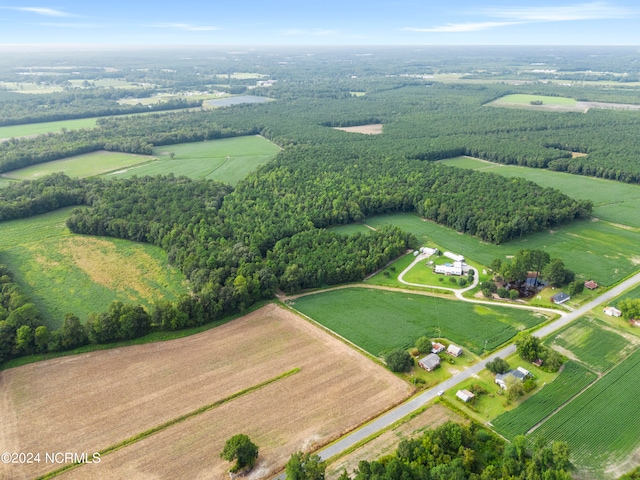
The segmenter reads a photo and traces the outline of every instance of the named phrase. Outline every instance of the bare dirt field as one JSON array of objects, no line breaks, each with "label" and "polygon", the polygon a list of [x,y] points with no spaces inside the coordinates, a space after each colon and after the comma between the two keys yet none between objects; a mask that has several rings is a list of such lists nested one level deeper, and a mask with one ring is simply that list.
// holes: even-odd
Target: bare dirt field
[{"label": "bare dirt field", "polygon": [[[218,459],[226,438],[238,433],[247,433],[260,448],[259,463],[253,478],[262,478],[281,468],[294,451],[325,443],[400,401],[410,393],[409,386],[388,371],[294,314],[275,305],[269,305],[239,319],[197,335],[167,342],[135,346],[55,359],[0,372],[0,452],[72,452],[92,454],[163,423],[296,368],[299,372],[170,427],[145,439],[102,457],[99,464],[85,465],[62,474],[62,478],[221,478],[230,464]],[[0,478],[25,479],[54,470],[61,466],[42,463],[27,465],[0,465]]]},{"label": "bare dirt field", "polygon": [[464,422],[463,418],[447,408],[439,404],[435,404],[408,421],[386,431],[379,436],[328,466],[326,478],[330,480],[337,479],[345,469],[350,475],[358,467],[358,463],[362,460],[372,461],[394,452],[400,442],[406,438],[413,438],[418,436],[427,429],[434,428],[450,420],[456,422]]},{"label": "bare dirt field", "polygon": [[335,127],[335,129],[347,132],[373,135],[376,134],[382,134],[383,124],[371,124],[369,125],[364,125],[348,127]]}]

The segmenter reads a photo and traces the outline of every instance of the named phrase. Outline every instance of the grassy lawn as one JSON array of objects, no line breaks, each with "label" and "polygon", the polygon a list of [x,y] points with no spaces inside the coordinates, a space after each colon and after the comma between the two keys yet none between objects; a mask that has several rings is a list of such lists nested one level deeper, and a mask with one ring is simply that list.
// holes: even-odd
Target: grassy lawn
[{"label": "grassy lawn", "polygon": [[640,185],[634,185],[608,180],[541,169],[499,164],[468,157],[458,157],[441,161],[444,164],[457,167],[495,173],[507,177],[522,177],[545,187],[557,188],[567,195],[573,198],[592,201],[594,206],[593,215],[603,220],[628,226],[640,228]]},{"label": "grassy lawn", "polygon": [[7,178],[0,176],[0,188],[2,188],[10,185],[16,183],[16,181],[12,179]]},{"label": "grassy lawn", "polygon": [[213,179],[236,185],[235,184],[259,166],[269,161],[280,151],[279,147],[262,137],[258,135],[164,146],[154,148],[153,153],[159,160],[109,175],[114,177],[127,178],[133,176],[156,175],[172,173],[176,175],[184,175],[193,179]]},{"label": "grassy lawn", "polygon": [[38,307],[42,313],[46,324],[51,328],[59,327],[65,315],[70,312],[76,314],[84,323],[88,313],[105,311],[111,301],[136,302],[148,306],[161,299],[174,300],[180,295],[188,292],[184,277],[178,270],[168,265],[166,253],[158,247],[119,239],[85,236],[70,234],[64,223],[71,209],[62,209],[57,211],[27,219],[2,222],[0,241],[0,262],[8,265],[27,295]]},{"label": "grassy lawn", "polygon": [[575,99],[563,97],[548,96],[525,94],[511,94],[500,98],[495,101],[496,104],[504,103],[519,104],[524,104],[528,105],[532,101],[541,101],[545,104],[558,105],[574,105],[578,102]]},{"label": "grassy lawn", "polygon": [[101,174],[143,163],[151,161],[153,157],[117,152],[100,151],[35,165],[6,173],[7,177],[23,180],[30,180],[34,179],[57,172],[64,172],[67,176],[82,178]]},{"label": "grassy lawn", "polygon": [[[445,393],[445,397],[454,405],[482,424],[507,412],[515,409],[524,402],[531,398],[542,389],[545,383],[551,383],[559,374],[545,372],[523,360],[516,353],[505,358],[513,370],[520,366],[525,368],[533,374],[536,381],[536,387],[530,392],[521,397],[517,402],[509,403],[506,396],[506,392],[495,383],[495,376],[485,368],[479,372],[477,376],[464,381],[455,388]],[[474,383],[483,387],[487,392],[478,396],[476,402],[472,404],[465,404],[455,397],[456,390],[469,389]]]},{"label": "grassy lawn", "polygon": [[640,345],[640,341],[632,342],[627,338],[596,318],[584,317],[572,323],[558,332],[552,337],[545,341],[547,345],[559,351],[563,354],[581,362],[594,371],[602,373],[610,369]]},{"label": "grassy lawn", "polygon": [[40,134],[60,132],[63,128],[69,130],[75,130],[83,128],[92,128],[96,126],[97,118],[87,118],[81,119],[36,123],[21,125],[6,126],[0,127],[0,138],[7,138],[27,136]]},{"label": "grassy lawn", "polygon": [[550,441],[559,440],[568,442],[572,455],[572,461],[580,471],[586,472],[588,476],[580,478],[617,478],[621,472],[615,475],[607,470],[621,465],[640,445],[640,417],[633,407],[640,395],[640,384],[637,380],[640,375],[640,348],[584,392],[546,421],[530,435],[532,439],[541,437]]},{"label": "grassy lawn", "polygon": [[640,232],[616,226],[608,223],[586,220],[576,221],[551,231],[541,232],[500,245],[489,244],[469,235],[464,235],[452,229],[424,220],[414,214],[395,214],[367,218],[366,223],[374,227],[392,223],[413,234],[423,243],[431,242],[440,245],[444,245],[451,250],[483,265],[489,265],[494,258],[505,259],[522,249],[542,249],[548,252],[552,258],[556,257],[562,259],[566,267],[576,272],[577,279],[585,281],[591,279],[602,285],[610,285],[637,271],[638,253],[637,246],[640,242]]},{"label": "grassy lawn", "polygon": [[[414,265],[405,275],[403,279],[408,282],[426,285],[437,286],[458,289],[466,288],[469,285],[460,286],[458,282],[461,279],[467,279],[466,275],[460,277],[456,276],[447,276],[443,274],[438,274],[434,273],[433,269],[435,265],[441,265],[447,263],[452,263],[452,260],[443,256],[433,256]],[[430,265],[426,263],[434,262]]]},{"label": "grassy lawn", "polygon": [[394,349],[412,347],[420,336],[446,338],[458,345],[477,354],[481,354],[485,348],[490,351],[514,336],[518,331],[532,327],[546,320],[545,316],[525,311],[496,306],[477,305],[443,298],[361,288],[348,288],[305,296],[290,302],[291,306],[372,354],[377,356]]}]

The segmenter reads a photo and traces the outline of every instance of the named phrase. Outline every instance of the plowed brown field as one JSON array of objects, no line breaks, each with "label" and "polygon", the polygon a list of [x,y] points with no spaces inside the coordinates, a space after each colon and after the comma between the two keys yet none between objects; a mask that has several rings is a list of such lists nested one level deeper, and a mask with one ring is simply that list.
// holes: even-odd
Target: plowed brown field
[{"label": "plowed brown field", "polygon": [[263,478],[281,468],[294,451],[325,443],[403,399],[410,393],[406,384],[386,370],[294,314],[275,305],[269,305],[237,320],[194,336],[167,342],[135,346],[55,359],[0,372],[0,452],[40,452],[41,463],[26,465],[0,465],[0,478],[27,479],[61,467],[44,461],[45,452],[93,453],[189,412],[299,367],[301,372],[282,379],[102,457],[99,464],[85,465],[64,473],[60,478],[221,478],[229,465],[218,457],[227,438],[237,433],[246,433],[261,449],[252,478]]}]

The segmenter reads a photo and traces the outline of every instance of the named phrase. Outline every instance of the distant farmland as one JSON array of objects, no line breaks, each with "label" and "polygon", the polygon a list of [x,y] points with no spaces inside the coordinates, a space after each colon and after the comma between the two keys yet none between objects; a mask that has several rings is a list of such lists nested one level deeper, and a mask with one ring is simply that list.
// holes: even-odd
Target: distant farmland
[{"label": "distant farmland", "polygon": [[42,176],[57,172],[63,172],[70,177],[77,177],[81,178],[93,176],[142,163],[151,161],[153,157],[116,152],[99,151],[44,163],[31,166],[9,172],[5,174],[6,177],[15,179],[26,180],[36,179]]},{"label": "distant farmland", "polygon": [[60,132],[63,128],[69,130],[75,130],[83,128],[91,128],[96,127],[97,117],[91,118],[37,123],[0,127],[0,139],[26,136],[42,134]]},{"label": "distant farmland", "polygon": [[74,313],[84,322],[89,312],[105,312],[111,301],[137,302],[150,307],[158,299],[176,300],[178,296],[188,292],[184,276],[175,268],[169,265],[166,252],[155,246],[118,239],[102,237],[91,237],[71,234],[65,225],[70,209],[64,209],[26,219],[3,222],[0,238],[0,262],[8,265],[28,296],[38,307],[43,314],[45,323],[51,328],[59,328],[66,313]]},{"label": "distant farmland", "polygon": [[411,347],[420,336],[444,337],[478,354],[486,348],[491,350],[510,339],[520,330],[532,327],[546,320],[546,316],[522,310],[498,306],[475,305],[465,302],[421,295],[361,288],[346,288],[300,297],[290,302],[291,306],[375,356],[394,349]]},{"label": "distant farmland", "polygon": [[[283,468],[290,455],[302,448],[313,449],[332,440],[404,399],[410,394],[409,386],[390,372],[291,312],[272,304],[243,317],[197,335],[175,340],[54,359],[0,372],[0,451],[50,452],[59,451],[93,452],[106,450],[153,428],[164,425],[158,432],[102,456],[99,464],[81,466],[62,475],[63,479],[146,478],[219,478],[226,475],[229,465],[218,458],[227,438],[243,432],[259,445],[260,453],[254,473],[261,472],[259,478],[268,478]],[[42,463],[27,465],[0,465],[0,478],[31,479],[61,466]],[[190,418],[179,420],[183,415],[196,412]]]},{"label": "distant farmland", "polygon": [[125,178],[133,176],[156,175],[172,173],[176,175],[184,175],[194,179],[212,179],[234,184],[261,165],[272,159],[281,150],[278,146],[260,136],[252,136],[238,137],[209,141],[170,145],[154,148],[153,153],[159,159],[151,163],[125,169],[108,177]]}]

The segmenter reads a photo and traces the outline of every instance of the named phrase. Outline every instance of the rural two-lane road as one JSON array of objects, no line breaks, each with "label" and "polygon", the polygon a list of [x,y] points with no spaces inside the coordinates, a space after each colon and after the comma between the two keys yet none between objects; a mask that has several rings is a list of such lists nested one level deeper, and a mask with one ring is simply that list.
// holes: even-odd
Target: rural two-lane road
[{"label": "rural two-lane road", "polygon": [[[447,380],[411,399],[377,418],[372,422],[344,437],[338,441],[317,452],[322,459],[326,460],[340,453],[373,434],[388,427],[392,424],[420,408],[430,401],[437,397],[437,392],[441,390],[448,390],[485,368],[486,363],[498,357],[505,357],[515,352],[515,345],[509,345],[470,367],[453,376]],[[540,329],[534,335],[541,337],[547,336],[587,313],[590,309],[607,302],[629,289],[640,284],[640,273],[638,273],[578,309],[564,315],[559,319]],[[283,479],[287,477],[283,474],[276,479]]]}]

